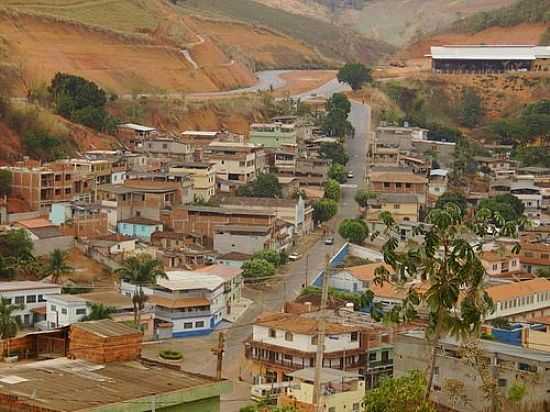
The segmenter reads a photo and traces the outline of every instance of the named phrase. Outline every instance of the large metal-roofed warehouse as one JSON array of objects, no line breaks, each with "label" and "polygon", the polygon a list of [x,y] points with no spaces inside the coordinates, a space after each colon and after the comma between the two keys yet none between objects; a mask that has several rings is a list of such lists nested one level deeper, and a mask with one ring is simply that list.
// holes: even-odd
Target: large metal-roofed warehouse
[{"label": "large metal-roofed warehouse", "polygon": [[494,73],[510,71],[550,71],[550,46],[520,45],[446,45],[444,46],[432,46],[430,54],[425,57],[431,57],[433,71],[443,73]]}]

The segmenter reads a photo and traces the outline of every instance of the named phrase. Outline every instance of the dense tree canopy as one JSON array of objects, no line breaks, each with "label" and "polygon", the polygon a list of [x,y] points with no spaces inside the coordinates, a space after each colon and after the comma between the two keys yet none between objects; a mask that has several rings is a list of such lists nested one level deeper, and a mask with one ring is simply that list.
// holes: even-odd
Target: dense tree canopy
[{"label": "dense tree canopy", "polygon": [[321,158],[325,159],[329,159],[333,161],[333,163],[337,163],[343,165],[347,164],[349,160],[349,156],[346,152],[343,145],[339,143],[322,143],[320,146],[320,152]]},{"label": "dense tree canopy", "polygon": [[274,265],[265,259],[261,258],[252,258],[243,263],[241,269],[243,270],[242,274],[244,278],[251,279],[267,278],[275,275],[276,269]]},{"label": "dense tree canopy", "polygon": [[467,201],[465,197],[461,193],[453,192],[447,192],[438,198],[436,204],[436,208],[444,208],[447,203],[452,203],[458,206],[463,216],[466,211],[467,207]]},{"label": "dense tree canopy", "polygon": [[20,229],[6,232],[0,235],[0,255],[6,257],[11,257],[17,259],[25,258],[31,256],[32,256],[33,244],[28,234],[24,230]]},{"label": "dense tree canopy", "polygon": [[376,197],[376,193],[365,190],[358,190],[355,195],[354,198],[355,201],[360,207],[365,208],[368,206],[368,201],[371,199],[375,199]]},{"label": "dense tree canopy", "polygon": [[313,203],[313,216],[315,221],[321,223],[329,220],[336,215],[338,208],[337,202],[331,199],[322,199]]},{"label": "dense tree canopy", "polygon": [[487,209],[494,213],[497,212],[507,221],[518,220],[524,211],[524,205],[518,198],[510,194],[505,194],[501,195],[498,195],[492,198],[487,199],[483,199],[479,202],[478,209]]},{"label": "dense tree canopy", "polygon": [[280,184],[276,175],[272,174],[259,174],[256,179],[256,180],[252,182],[240,187],[237,192],[239,196],[252,197],[275,198],[282,198],[282,189]]},{"label": "dense tree canopy", "polygon": [[328,174],[329,179],[335,180],[336,181],[340,183],[345,183],[347,179],[347,176],[346,171],[344,166],[338,163],[333,163],[330,168]]},{"label": "dense tree canopy", "polygon": [[358,244],[362,244],[367,237],[369,233],[367,225],[362,219],[344,219],[340,224],[338,228],[339,234],[345,239],[353,243]]},{"label": "dense tree canopy", "polygon": [[336,201],[336,202],[340,200],[341,194],[341,190],[340,185],[336,180],[330,179],[325,183],[324,188],[324,198]]},{"label": "dense tree canopy", "polygon": [[347,116],[348,116],[351,111],[351,103],[345,94],[341,93],[334,93],[327,101],[326,108],[328,113],[335,110],[339,110]]},{"label": "dense tree canopy", "polygon": [[360,89],[364,84],[372,81],[372,70],[360,63],[348,63],[343,66],[339,71],[337,75],[338,81],[342,83],[346,83],[355,91]]}]

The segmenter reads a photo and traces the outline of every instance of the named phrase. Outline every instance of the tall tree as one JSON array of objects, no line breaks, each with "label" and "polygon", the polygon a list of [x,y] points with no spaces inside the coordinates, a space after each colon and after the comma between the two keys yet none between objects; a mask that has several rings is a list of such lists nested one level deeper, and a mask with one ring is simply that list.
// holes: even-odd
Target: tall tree
[{"label": "tall tree", "polygon": [[143,290],[143,286],[151,286],[155,285],[158,279],[167,279],[167,276],[162,267],[161,261],[153,258],[147,254],[141,254],[141,255],[129,257],[116,272],[121,278],[137,287],[132,296],[132,300],[134,312],[134,322],[138,328],[141,323],[141,312],[143,309],[147,298]]},{"label": "tall tree", "polygon": [[336,180],[330,179],[325,183],[324,188],[324,198],[336,201],[339,201],[341,196],[341,190],[340,185]]},{"label": "tall tree", "polygon": [[11,194],[12,174],[9,170],[0,170],[0,196],[8,196]]},{"label": "tall tree", "polygon": [[327,101],[326,108],[328,113],[334,110],[340,110],[347,117],[351,111],[351,103],[345,94],[341,93],[334,93]]},{"label": "tall tree", "polygon": [[361,245],[367,237],[369,233],[368,227],[366,223],[361,219],[344,219],[340,224],[338,228],[338,232],[343,238],[353,243]]},{"label": "tall tree", "polygon": [[366,83],[372,82],[372,70],[360,63],[348,63],[343,66],[339,71],[337,75],[338,81],[342,83],[348,83],[351,88],[355,91],[358,90]]},{"label": "tall tree", "polygon": [[259,174],[254,182],[252,182],[239,188],[238,193],[239,196],[252,197],[275,198],[282,198],[282,189],[280,184],[276,175],[272,174]]},{"label": "tall tree", "polygon": [[467,205],[467,201],[465,197],[461,193],[453,192],[446,192],[441,196],[439,197],[436,203],[436,208],[444,208],[447,203],[453,203],[460,208],[462,214],[466,213]]},{"label": "tall tree", "polygon": [[8,346],[7,355],[10,356],[10,347],[11,338],[15,337],[20,326],[20,321],[14,317],[13,313],[18,310],[22,309],[22,306],[20,305],[11,304],[9,300],[1,296],[0,301],[0,338],[3,340],[7,340]]},{"label": "tall tree", "polygon": [[32,256],[33,243],[28,234],[22,228],[17,230],[10,230],[0,235],[0,255],[17,259],[26,258]]},{"label": "tall tree", "polygon": [[83,321],[91,321],[96,320],[111,319],[111,315],[115,312],[115,308],[99,303],[87,303],[89,313],[80,320]]},{"label": "tall tree", "polygon": [[335,180],[336,181],[340,183],[345,183],[347,179],[346,172],[346,171],[343,165],[337,163],[333,163],[329,169],[328,174],[329,179]]},{"label": "tall tree", "polygon": [[315,221],[321,223],[329,220],[336,215],[338,208],[338,204],[335,200],[329,199],[321,199],[313,203],[313,216]]},{"label": "tall tree", "polygon": [[249,279],[264,279],[275,275],[276,268],[273,264],[265,259],[261,258],[252,258],[243,263],[242,268],[243,272],[242,273],[243,277]]},{"label": "tall tree", "polygon": [[61,277],[70,273],[74,270],[67,262],[67,253],[59,249],[54,249],[50,254],[45,270],[45,274],[52,277],[52,282],[58,283]]},{"label": "tall tree", "polygon": [[[398,276],[398,283],[406,286],[411,279],[419,279],[427,282],[428,289],[421,294],[414,288],[409,289],[406,297],[401,305],[395,307],[389,315],[391,320],[410,320],[416,318],[420,307],[429,319],[425,337],[431,346],[431,353],[428,363],[425,399],[428,400],[432,385],[437,346],[441,338],[448,334],[460,338],[473,335],[478,336],[483,316],[493,309],[492,301],[484,289],[485,270],[475,251],[481,249],[483,240],[498,233],[511,236],[517,236],[518,225],[514,221],[507,222],[499,215],[485,209],[479,211],[472,221],[466,222],[460,208],[453,203],[448,203],[442,208],[431,209],[426,221],[431,225],[430,230],[420,226],[416,232],[424,237],[424,242],[403,251],[398,251],[399,235],[397,227],[390,213],[382,212],[382,219],[385,223],[388,239],[383,248],[385,262],[390,265]],[[389,281],[395,281],[385,267],[381,267],[376,270],[376,282],[380,284]],[[472,246],[464,237],[464,233],[474,233],[481,239],[480,243]]]},{"label": "tall tree", "polygon": [[321,158],[325,159],[329,159],[333,161],[333,163],[337,163],[345,166],[349,160],[349,155],[346,153],[343,145],[339,143],[321,143],[320,148],[320,152]]},{"label": "tall tree", "polygon": [[355,202],[359,205],[359,207],[363,209],[365,213],[366,213],[368,206],[368,204],[369,200],[377,198],[376,197],[376,193],[365,190],[358,190],[355,195],[354,198]]}]

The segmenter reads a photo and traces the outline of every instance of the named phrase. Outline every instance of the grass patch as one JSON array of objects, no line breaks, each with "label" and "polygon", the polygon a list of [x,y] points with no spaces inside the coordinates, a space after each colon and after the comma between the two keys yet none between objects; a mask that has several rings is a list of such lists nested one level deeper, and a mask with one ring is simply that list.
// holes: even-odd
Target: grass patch
[{"label": "grass patch", "polygon": [[167,350],[162,350],[159,352],[159,356],[163,359],[168,360],[182,360],[183,356],[181,352],[180,351],[165,349]]},{"label": "grass patch", "polygon": [[28,2],[19,0],[5,0],[2,5],[26,12],[56,16],[82,23],[106,28],[112,30],[123,32],[141,32],[154,30],[159,22],[158,14],[147,0],[33,0]]}]

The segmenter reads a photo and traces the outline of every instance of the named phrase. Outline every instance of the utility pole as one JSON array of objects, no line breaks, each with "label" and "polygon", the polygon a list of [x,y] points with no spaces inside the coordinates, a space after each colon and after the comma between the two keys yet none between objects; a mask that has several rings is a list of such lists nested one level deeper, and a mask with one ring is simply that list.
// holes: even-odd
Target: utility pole
[{"label": "utility pole", "polygon": [[331,274],[330,261],[327,255],[327,263],[323,273],[322,290],[320,310],[319,327],[317,338],[317,347],[316,358],[315,375],[313,396],[314,404],[314,412],[321,412],[320,398],[321,394],[321,370],[323,366],[324,346],[326,327],[326,310],[328,297],[329,279]]},{"label": "utility pole", "polygon": [[219,332],[218,337],[218,344],[217,348],[210,350],[217,356],[216,377],[219,380],[223,379],[222,378],[223,355],[224,353],[224,334],[223,332]]},{"label": "utility pole", "polygon": [[305,270],[305,287],[308,287],[309,265],[309,255],[310,254],[306,255]]}]

